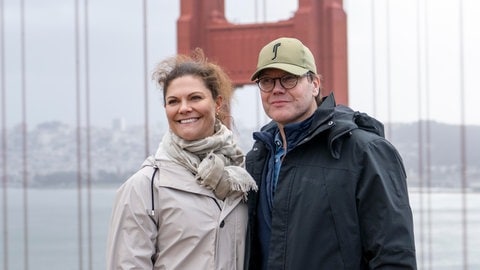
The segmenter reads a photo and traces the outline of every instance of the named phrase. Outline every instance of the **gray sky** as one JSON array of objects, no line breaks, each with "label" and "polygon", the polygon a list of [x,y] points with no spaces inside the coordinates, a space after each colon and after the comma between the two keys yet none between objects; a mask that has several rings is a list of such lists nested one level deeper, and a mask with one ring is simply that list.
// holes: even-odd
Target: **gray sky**
[{"label": "gray sky", "polygon": [[[460,0],[394,0],[374,2],[374,16],[372,16],[372,0],[343,0],[348,20],[349,94],[350,104],[355,110],[367,112],[385,122],[409,122],[427,118],[446,123],[459,123],[461,118],[460,95],[462,81],[465,100],[465,117],[467,124],[480,124],[480,83],[475,76],[480,69],[480,35],[479,26],[480,0],[463,0],[463,43],[460,42]],[[114,118],[124,118],[127,124],[143,124],[143,83],[157,62],[176,53],[176,21],[179,15],[179,1],[148,1],[148,75],[143,70],[142,1],[108,0],[89,1],[89,16],[91,119],[93,125],[109,126]],[[55,0],[25,1],[25,12],[27,119],[30,128],[45,121],[59,121],[76,124],[75,85],[74,1]],[[15,126],[21,119],[20,11],[19,0],[4,0],[4,41],[7,126]],[[290,18],[297,7],[297,0],[266,0],[266,13],[262,11],[263,5],[257,0],[225,0],[227,18],[234,23],[246,23],[255,21],[254,3],[259,2],[257,21],[262,21],[265,13],[267,21]],[[236,124],[255,126],[257,121],[263,123],[267,121],[258,101],[258,91],[254,85],[237,90],[233,111]],[[150,123],[154,124],[165,120],[159,92],[155,90],[154,84],[150,82]],[[84,36],[82,27],[80,41],[80,57],[82,101],[82,119],[84,119]]]}]

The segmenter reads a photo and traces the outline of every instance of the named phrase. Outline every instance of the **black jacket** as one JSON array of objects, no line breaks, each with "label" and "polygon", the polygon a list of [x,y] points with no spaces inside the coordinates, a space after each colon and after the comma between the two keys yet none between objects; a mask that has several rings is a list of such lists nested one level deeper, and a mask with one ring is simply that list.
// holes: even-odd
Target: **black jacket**
[{"label": "black jacket", "polygon": [[[333,95],[329,95],[317,109],[305,134],[292,143],[295,147],[287,150],[281,166],[271,212],[271,232],[268,259],[268,269],[314,270],[367,269],[416,269],[416,264],[412,213],[410,208],[406,182],[406,175],[402,160],[398,152],[384,137],[382,124],[373,118],[344,106],[336,106]],[[247,269],[261,269],[262,261],[261,250],[258,240],[262,233],[258,225],[258,209],[259,195],[265,187],[268,164],[273,162],[272,137],[277,129],[276,123],[271,122],[254,135],[255,142],[246,159],[246,166],[259,185],[259,193],[249,193],[249,226],[247,238],[246,265]]]}]

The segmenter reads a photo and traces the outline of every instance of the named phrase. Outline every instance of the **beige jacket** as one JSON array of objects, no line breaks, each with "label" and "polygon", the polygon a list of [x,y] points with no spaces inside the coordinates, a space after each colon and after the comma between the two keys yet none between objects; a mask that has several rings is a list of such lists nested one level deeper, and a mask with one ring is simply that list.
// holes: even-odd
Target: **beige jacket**
[{"label": "beige jacket", "polygon": [[[123,184],[117,191],[111,217],[107,245],[106,259],[107,269],[179,269],[183,270],[216,269],[243,269],[246,227],[247,223],[247,208],[241,197],[234,198],[228,197],[223,201],[217,200],[212,191],[196,183],[193,175],[183,167],[169,160],[164,154],[157,162],[151,157],[144,162],[143,167]],[[159,167],[154,180],[154,201],[155,213],[154,218],[159,224],[158,231],[149,214],[151,210],[151,178],[154,171],[153,163]]]}]

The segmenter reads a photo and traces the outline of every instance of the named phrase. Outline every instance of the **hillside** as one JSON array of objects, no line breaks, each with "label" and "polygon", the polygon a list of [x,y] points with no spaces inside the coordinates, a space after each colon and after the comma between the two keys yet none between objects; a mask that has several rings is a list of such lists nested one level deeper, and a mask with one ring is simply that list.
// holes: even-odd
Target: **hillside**
[{"label": "hillside", "polygon": [[[462,160],[465,160],[468,185],[480,186],[480,126],[465,126],[465,157],[461,156],[461,128],[456,125],[451,125],[434,122],[416,122],[404,124],[392,124],[390,129],[386,126],[387,136],[398,149],[404,160],[410,187],[424,186],[439,187],[461,187]],[[86,142],[86,130],[81,130],[81,139],[77,144],[76,135],[76,128],[60,122],[48,122],[37,126],[28,132],[27,136],[28,142],[27,174],[30,187],[75,187],[77,183],[77,178],[80,174],[82,182],[86,182],[87,168],[86,155],[87,151]],[[90,134],[91,180],[94,185],[118,185],[139,168],[145,158],[144,131],[142,127],[121,128],[90,128]],[[20,128],[14,128],[7,131],[7,158],[6,162],[8,182],[10,186],[20,186],[22,179],[22,136]],[[236,126],[235,133],[239,138],[240,145],[247,152],[252,142],[251,130]],[[166,128],[160,124],[151,128],[149,148],[152,155]],[[77,148],[79,144],[81,161],[77,162]],[[81,173],[77,174],[78,165],[81,169]]]}]

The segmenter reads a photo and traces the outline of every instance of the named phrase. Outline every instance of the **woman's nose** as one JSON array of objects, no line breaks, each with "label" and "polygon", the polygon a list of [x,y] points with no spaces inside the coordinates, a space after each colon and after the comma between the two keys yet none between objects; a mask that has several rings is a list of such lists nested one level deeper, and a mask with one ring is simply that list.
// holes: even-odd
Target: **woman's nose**
[{"label": "woman's nose", "polygon": [[189,103],[186,101],[182,101],[180,105],[179,111],[182,112],[182,113],[191,111],[191,107]]}]

